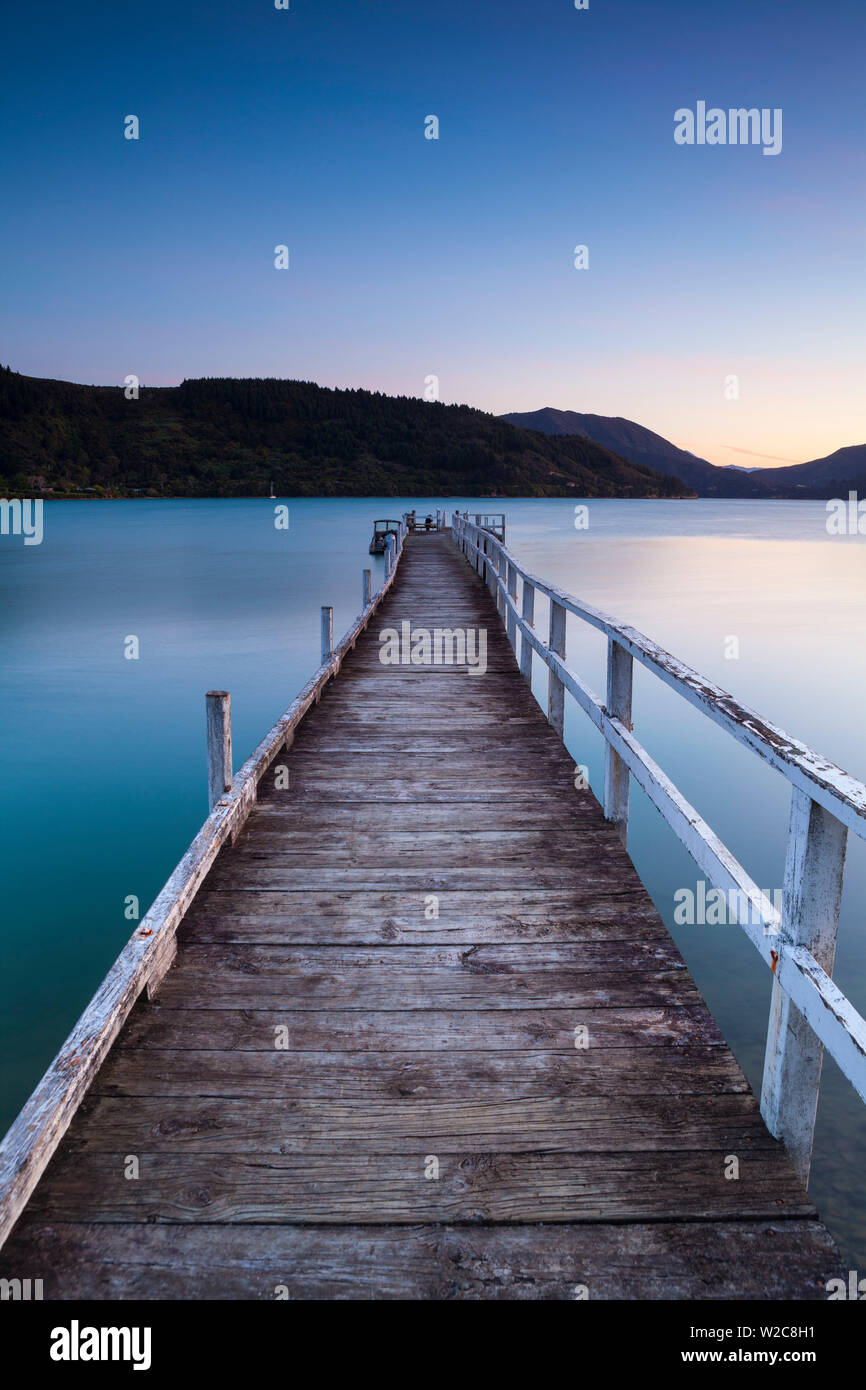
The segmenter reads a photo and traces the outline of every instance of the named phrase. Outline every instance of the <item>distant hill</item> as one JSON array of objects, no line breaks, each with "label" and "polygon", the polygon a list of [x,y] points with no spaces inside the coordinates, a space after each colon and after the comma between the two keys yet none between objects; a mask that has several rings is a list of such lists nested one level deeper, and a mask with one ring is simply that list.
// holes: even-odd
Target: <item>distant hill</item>
[{"label": "distant hill", "polygon": [[717,497],[768,496],[766,487],[760,482],[753,483],[754,475],[734,467],[730,469],[718,467],[676,446],[658,434],[628,419],[560,410],[548,407],[532,412],[507,414],[501,418],[521,427],[538,430],[550,436],[576,436],[594,441],[618,453],[635,464],[678,477],[700,496]]},{"label": "distant hill", "polygon": [[661,436],[627,419],[560,410],[548,407],[532,412],[507,414],[501,418],[521,427],[535,429],[559,438],[570,435],[593,440],[634,463],[681,479],[700,496],[715,497],[797,499],[834,497],[853,489],[866,497],[866,444],[842,448],[827,457],[800,464],[776,468],[743,468],[737,465],[717,466],[677,447]]},{"label": "distant hill", "polygon": [[834,496],[851,488],[863,492],[866,475],[866,445],[855,445],[842,448],[825,457],[779,469],[760,469],[751,476],[768,488],[778,487],[781,481],[790,488],[808,492],[819,490],[822,496]]},{"label": "distant hill", "polygon": [[579,436],[552,439],[464,405],[454,406],[360,390],[333,390],[308,382],[274,379],[193,379],[171,388],[141,388],[139,400],[126,400],[122,387],[96,387],[28,377],[0,367],[0,496],[52,489],[57,494],[219,496],[266,495],[271,481],[279,495],[599,496],[646,497],[692,495],[679,479],[623,458],[609,448]]}]

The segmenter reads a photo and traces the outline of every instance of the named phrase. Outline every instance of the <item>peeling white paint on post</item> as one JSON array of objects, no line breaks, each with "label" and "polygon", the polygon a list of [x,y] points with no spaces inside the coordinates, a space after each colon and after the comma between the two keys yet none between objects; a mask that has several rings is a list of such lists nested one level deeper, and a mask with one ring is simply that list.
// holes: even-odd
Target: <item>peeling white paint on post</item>
[{"label": "peeling white paint on post", "polygon": [[322,665],[330,660],[333,649],[333,608],[329,606],[321,606],[321,653]]},{"label": "peeling white paint on post", "polygon": [[[564,733],[564,684],[551,668],[549,672],[548,695],[548,721],[562,738]],[[549,650],[564,659],[566,652],[566,609],[556,601],[551,601],[550,609]]]},{"label": "peeling white paint on post", "polygon": [[[522,597],[522,621],[529,626],[534,626],[534,609],[535,587],[524,579]],[[532,675],[532,660],[533,650],[526,637],[525,632],[521,632],[521,654],[520,661],[521,673],[531,687]]]},{"label": "peeling white paint on post", "polygon": [[372,578],[370,569],[364,569],[362,572],[362,613],[370,605],[372,593]]},{"label": "peeling white paint on post", "polygon": [[[612,637],[608,638],[607,695],[607,711],[629,730],[633,730],[632,713],[633,657]],[[627,844],[629,805],[629,769],[608,741],[605,750],[605,770],[604,813],[606,818],[615,824],[623,844]]]},{"label": "peeling white paint on post", "polygon": [[495,549],[493,559],[494,563],[493,578],[493,597],[499,614],[505,624],[506,608],[502,580],[505,574],[507,561]]},{"label": "peeling white paint on post", "polygon": [[386,539],[385,556],[385,573],[386,581],[391,575],[393,570],[396,551],[396,539],[393,533],[389,532]]},{"label": "peeling white paint on post", "polygon": [[487,567],[487,573],[488,587],[498,611],[501,611],[497,585],[499,570],[499,554],[492,537],[488,535],[486,543],[486,552],[488,556]]},{"label": "peeling white paint on post", "polygon": [[[795,787],[792,794],[783,897],[782,932],[787,941],[806,948],[828,976],[832,976],[842,892],[848,830],[826,810]],[[762,1091],[761,1109],[770,1132],[784,1143],[803,1182],[808,1182],[823,1058],[823,1046],[776,977],[773,984]]]},{"label": "peeling white paint on post", "polygon": [[210,811],[232,786],[231,703],[229,692],[209,690],[206,694],[206,722],[208,785],[208,803]]},{"label": "peeling white paint on post", "polygon": [[[508,560],[507,567],[507,592],[512,599],[516,600],[517,592],[517,571],[512,562]],[[516,654],[516,620],[510,608],[506,610],[506,633],[509,641]]]}]

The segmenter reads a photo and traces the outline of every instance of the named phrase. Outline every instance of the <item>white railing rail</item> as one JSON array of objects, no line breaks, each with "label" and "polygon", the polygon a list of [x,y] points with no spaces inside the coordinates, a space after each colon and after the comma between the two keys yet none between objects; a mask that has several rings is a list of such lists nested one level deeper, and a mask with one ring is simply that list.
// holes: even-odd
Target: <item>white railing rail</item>
[{"label": "white railing rail", "polygon": [[[437,508],[435,510],[418,515],[417,512],[403,512],[402,521],[404,534],[411,529],[418,532],[427,531],[442,531],[447,529],[447,518],[445,509]],[[427,525],[428,518],[431,523]]]},{"label": "white railing rail", "polygon": [[[848,829],[866,839],[866,786],[745,706],[644,636],[526,570],[485,521],[454,511],[451,532],[458,547],[488,585],[517,656],[525,679],[531,683],[533,652],[548,669],[548,720],[563,737],[565,692],[569,692],[605,739],[604,812],[626,844],[630,780],[632,776],[671,826],[709,882],[743,907],[740,924],[774,974],[761,1103],[769,1131],[785,1143],[802,1180],[808,1180],[824,1046],[862,1098],[866,1101],[866,1023],[832,980]],[[781,913],[633,736],[632,678],[635,659],[789,780],[792,791]],[[566,661],[566,615],[570,612],[608,636],[607,694],[603,703]],[[534,629],[535,594],[539,591],[551,601],[548,641],[544,642]]]},{"label": "white railing rail", "polygon": [[0,1145],[0,1247],[5,1242],[135,1002],[145,990],[152,997],[176,956],[176,931],[224,843],[235,840],[256,803],[259,782],[282,751],[291,746],[297,726],[338,671],[394,583],[407,529],[402,522],[398,534],[388,536],[383,586],[373,595],[370,570],[362,571],[362,610],[336,647],[333,643],[333,609],[324,606],[321,611],[322,659],[320,667],[236,774],[231,773],[230,697],[226,691],[211,691],[206,694],[206,731],[209,813],[206,821],[143,918]]},{"label": "white railing rail", "polygon": [[491,533],[501,541],[505,541],[505,535],[506,517],[504,513],[475,513],[473,519],[476,526]]}]

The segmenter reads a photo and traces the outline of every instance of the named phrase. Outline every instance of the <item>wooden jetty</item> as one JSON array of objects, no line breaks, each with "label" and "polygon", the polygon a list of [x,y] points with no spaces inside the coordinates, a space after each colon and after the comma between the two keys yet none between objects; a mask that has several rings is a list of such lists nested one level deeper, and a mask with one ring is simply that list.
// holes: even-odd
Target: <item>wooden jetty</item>
[{"label": "wooden jetty", "polygon": [[[323,610],[323,666],[241,770],[233,774],[227,694],[208,695],[210,816],[11,1130],[0,1152],[0,1286],[10,1298],[30,1278],[52,1299],[243,1298],[820,1298],[840,1259],[805,1190],[823,1043],[863,1095],[865,1025],[829,978],[847,827],[862,833],[866,790],[640,637],[525,571],[504,545],[504,519],[454,515],[451,529],[391,538],[384,586],[374,597],[365,571],[362,615],[335,649],[330,610]],[[775,977],[763,1115],[625,850],[631,774],[669,818],[711,883],[745,893],[760,925],[746,927]],[[636,742],[631,721],[631,668],[635,657],[779,768],[792,782],[791,837],[782,917]],[[586,787],[561,741],[565,692],[575,697],[608,741],[604,808]],[[567,611],[606,631],[610,645],[608,697],[601,703],[564,661]],[[449,634],[451,661],[406,661],[405,627]],[[548,709],[541,710],[528,685],[534,651],[549,668]],[[549,600],[550,641],[534,629],[536,593]],[[483,675],[478,645],[459,648],[470,632],[487,634]]]}]

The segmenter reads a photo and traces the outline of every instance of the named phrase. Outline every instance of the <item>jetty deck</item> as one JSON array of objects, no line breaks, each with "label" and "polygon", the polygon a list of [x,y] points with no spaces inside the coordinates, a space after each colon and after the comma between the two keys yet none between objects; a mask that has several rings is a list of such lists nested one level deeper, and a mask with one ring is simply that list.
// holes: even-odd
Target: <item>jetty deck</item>
[{"label": "jetty deck", "polygon": [[[369,624],[261,777],[249,816],[215,856],[177,930],[177,954],[150,998],[139,996],[93,1077],[0,1254],[0,1276],[43,1280],[46,1299],[349,1298],[823,1298],[826,1280],[840,1273],[837,1252],[782,1144],[768,1132],[760,1108],[628,856],[620,829],[575,779],[575,765],[522,675],[489,587],[446,533],[407,535],[392,586]],[[487,630],[487,672],[381,663],[380,631],[418,627]]]}]

